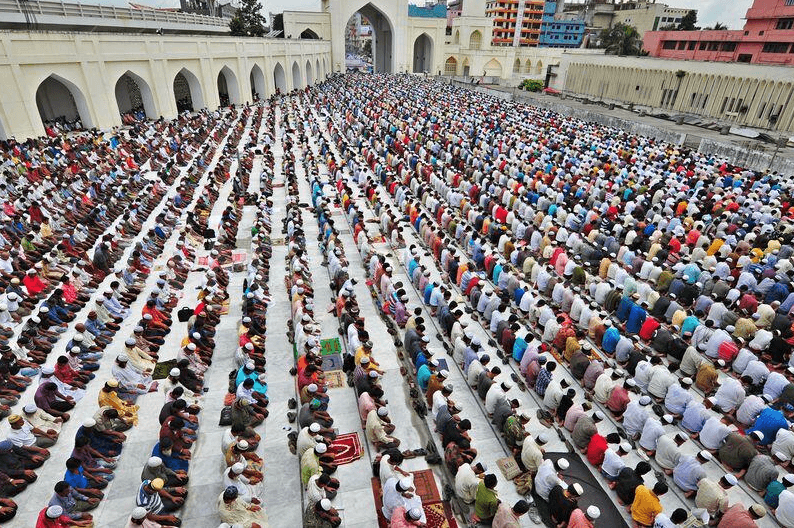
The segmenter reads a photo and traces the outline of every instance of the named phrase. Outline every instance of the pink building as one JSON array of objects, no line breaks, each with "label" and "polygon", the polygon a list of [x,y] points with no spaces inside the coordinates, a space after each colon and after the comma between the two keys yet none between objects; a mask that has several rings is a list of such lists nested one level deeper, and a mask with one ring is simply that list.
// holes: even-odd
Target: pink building
[{"label": "pink building", "polygon": [[794,63],[794,0],[755,0],[752,6],[748,9],[743,30],[693,31],[654,31],[645,33],[643,47],[653,57],[672,59],[771,64],[785,65]]}]

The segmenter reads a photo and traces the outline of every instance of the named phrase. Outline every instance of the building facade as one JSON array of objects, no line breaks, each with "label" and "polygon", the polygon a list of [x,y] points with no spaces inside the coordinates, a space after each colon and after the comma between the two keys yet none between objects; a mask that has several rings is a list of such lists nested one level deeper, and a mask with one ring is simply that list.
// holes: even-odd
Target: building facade
[{"label": "building facade", "polygon": [[551,86],[565,93],[575,94],[603,102],[625,104],[673,115],[677,114],[703,117],[723,125],[764,129],[777,133],[794,132],[794,79],[791,68],[783,66],[713,62],[708,63],[644,57],[621,57],[610,55],[586,55],[564,54]]},{"label": "building facade", "polygon": [[564,1],[546,0],[542,19],[541,32],[538,45],[541,47],[564,48],[576,48],[580,47],[583,41],[585,33],[585,21],[582,19],[567,19],[562,16]]},{"label": "building facade", "polygon": [[653,1],[638,1],[636,2],[627,2],[616,4],[611,22],[612,26],[621,23],[635,27],[641,36],[665,27],[679,24],[690,9],[674,8],[662,3],[657,3]]},{"label": "building facade", "polygon": [[653,57],[691,60],[789,65],[794,63],[794,0],[756,0],[746,13],[746,22],[742,30],[701,31],[653,31],[645,34],[643,47]]}]

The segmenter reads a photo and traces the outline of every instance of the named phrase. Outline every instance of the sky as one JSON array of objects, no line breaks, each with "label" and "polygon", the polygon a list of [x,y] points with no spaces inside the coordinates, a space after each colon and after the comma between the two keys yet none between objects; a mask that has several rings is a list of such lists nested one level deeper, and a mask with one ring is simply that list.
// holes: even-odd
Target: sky
[{"label": "sky", "polygon": [[[741,29],[744,23],[742,19],[753,0],[656,0],[660,3],[665,3],[673,7],[698,9],[698,25],[702,27],[710,26],[717,22],[721,22],[731,29]],[[260,0],[263,6],[263,13],[277,13],[287,10],[302,10],[315,11],[320,9],[320,0]],[[137,2],[154,7],[175,7],[179,6],[179,0],[137,0]],[[85,3],[95,2],[101,4],[123,6],[129,5],[127,0],[81,0]],[[424,4],[424,0],[415,0],[410,3]]]},{"label": "sky", "polygon": [[697,25],[703,27],[712,26],[717,22],[727,25],[729,29],[741,29],[745,23],[743,19],[747,10],[752,4],[752,0],[656,0],[660,3],[665,3],[672,7],[698,9],[698,21]]}]

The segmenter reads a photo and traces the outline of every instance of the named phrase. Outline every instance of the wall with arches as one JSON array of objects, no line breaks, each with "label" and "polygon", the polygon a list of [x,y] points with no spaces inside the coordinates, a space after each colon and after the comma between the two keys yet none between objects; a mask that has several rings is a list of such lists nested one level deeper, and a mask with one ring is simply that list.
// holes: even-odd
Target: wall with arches
[{"label": "wall with arches", "polygon": [[[94,33],[20,32],[9,31],[0,35],[0,72],[7,80],[0,95],[0,120],[3,136],[22,138],[43,135],[45,120],[79,117],[84,126],[106,128],[121,125],[121,112],[140,111],[150,117],[173,117],[179,112],[175,84],[183,97],[189,93],[189,101],[183,100],[180,104],[190,103],[194,109],[218,107],[222,98],[236,104],[252,101],[252,89],[262,97],[269,97],[276,89],[275,66],[280,63],[286,73],[283,86],[285,90],[304,87],[307,79],[315,81],[324,78],[331,60],[331,44],[328,40],[250,39],[228,37],[196,38],[188,36],[130,35]],[[292,76],[292,64],[298,64],[298,76]]]},{"label": "wall with arches", "polygon": [[788,67],[714,62],[710,63],[647,58],[621,58],[605,56],[578,57],[564,56],[552,87],[610,102],[629,103],[673,113],[703,116],[727,125],[747,126],[778,131],[794,131],[794,105],[789,104],[794,97],[794,82]]}]

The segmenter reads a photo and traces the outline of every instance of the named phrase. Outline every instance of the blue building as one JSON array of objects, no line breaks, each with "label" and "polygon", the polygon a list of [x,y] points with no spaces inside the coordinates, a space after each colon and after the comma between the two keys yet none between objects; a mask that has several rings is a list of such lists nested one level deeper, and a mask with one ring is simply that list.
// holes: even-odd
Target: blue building
[{"label": "blue building", "polygon": [[566,20],[556,19],[555,16],[558,10],[558,2],[561,11],[563,1],[551,0],[546,0],[545,2],[541,25],[541,29],[538,46],[541,47],[564,48],[576,48],[580,47],[584,38],[585,30],[585,20]]}]

